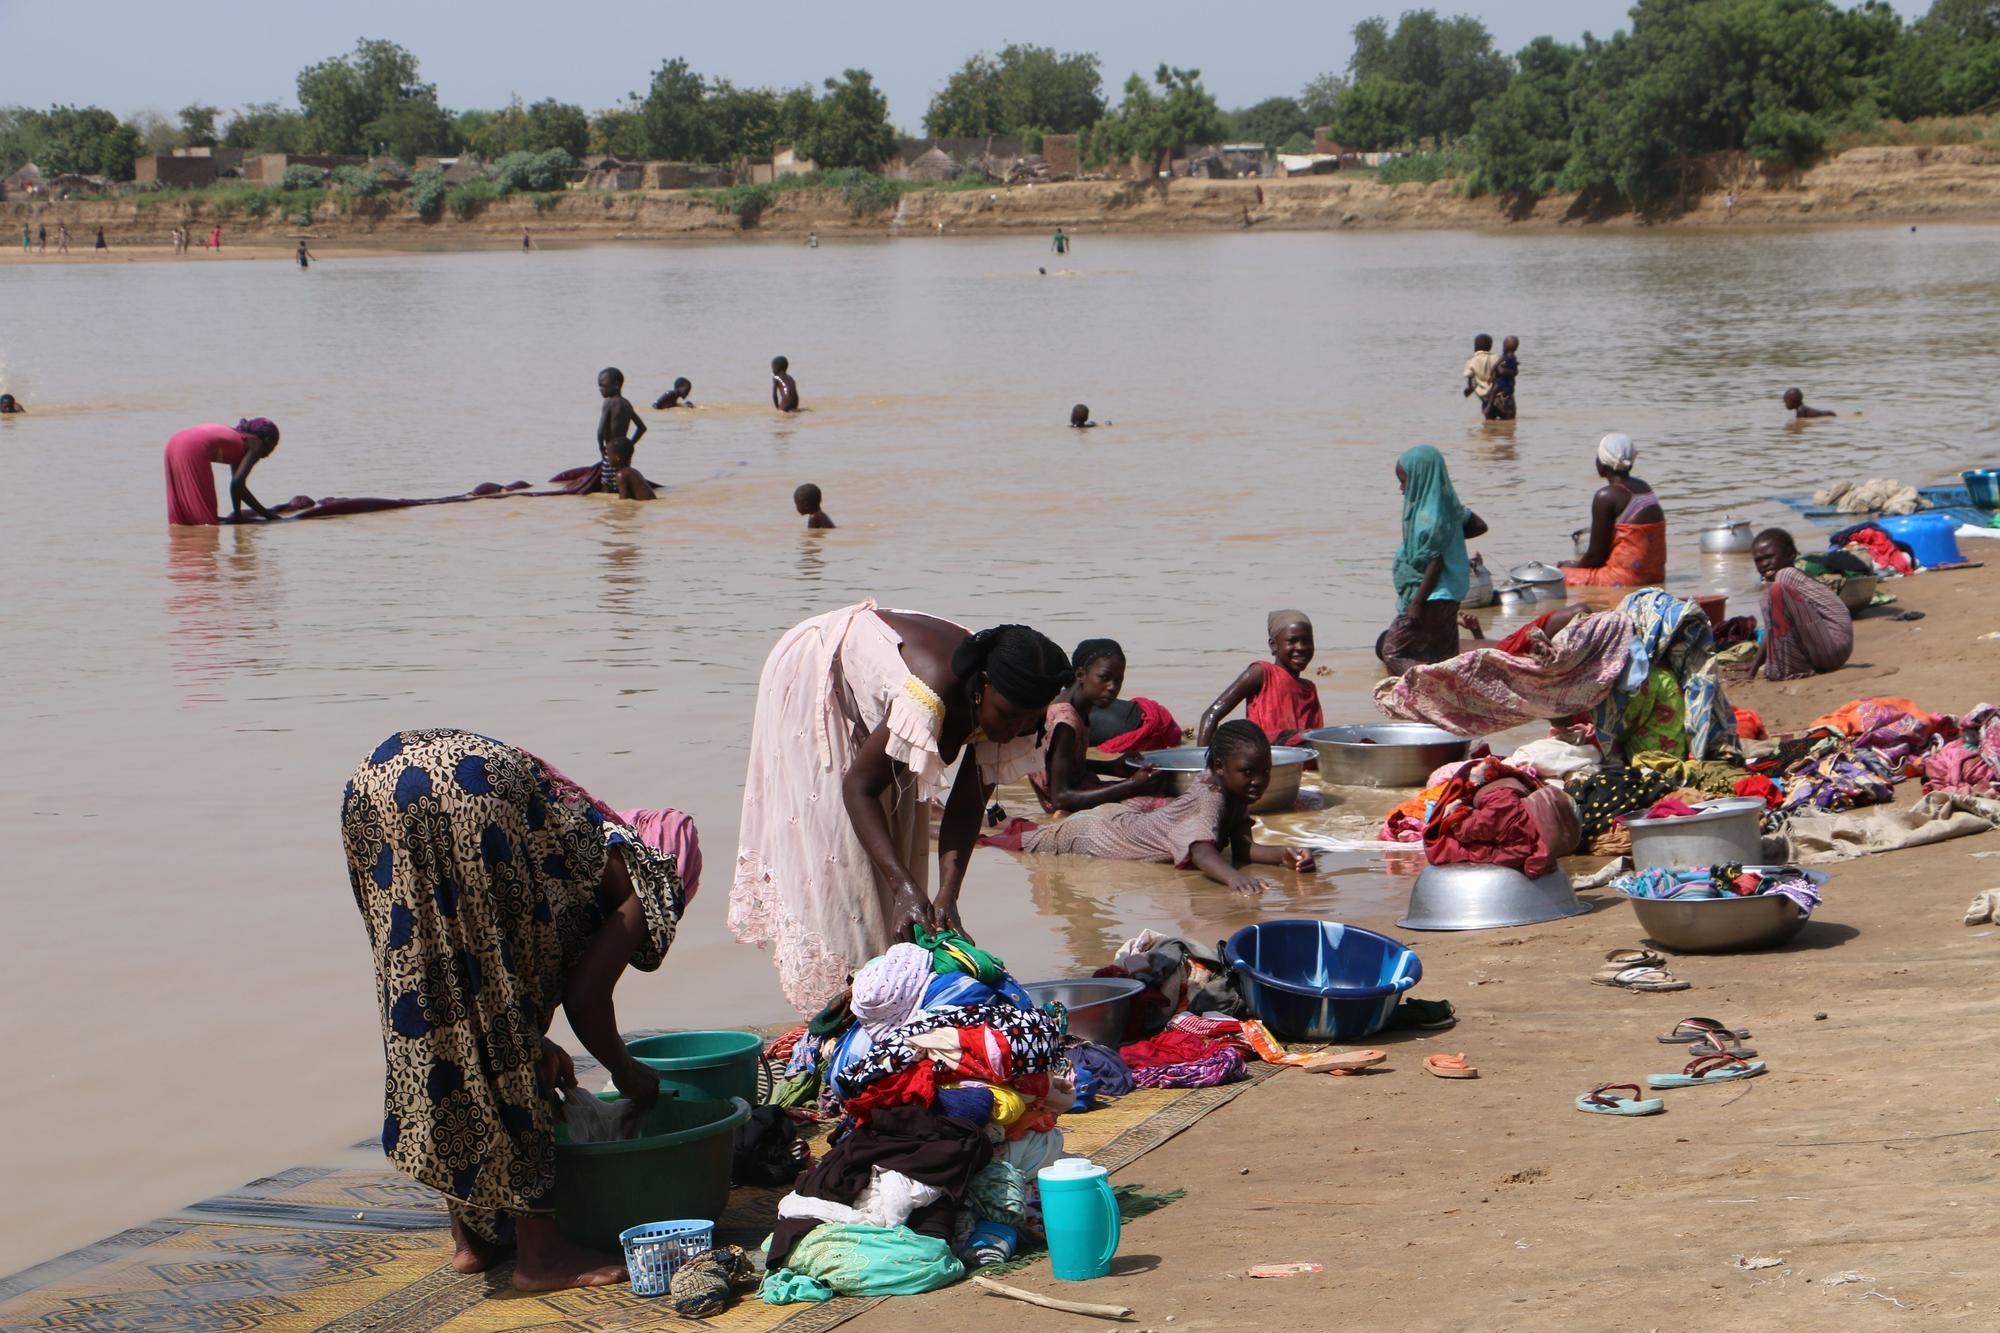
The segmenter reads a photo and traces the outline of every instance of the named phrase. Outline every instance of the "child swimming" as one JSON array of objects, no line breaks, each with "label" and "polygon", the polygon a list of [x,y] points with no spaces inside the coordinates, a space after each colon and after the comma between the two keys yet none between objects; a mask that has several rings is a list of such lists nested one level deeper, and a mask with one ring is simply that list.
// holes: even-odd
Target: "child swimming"
[{"label": "child swimming", "polygon": [[[597,439],[600,449],[600,490],[616,493],[618,485],[617,474],[608,451],[609,443],[620,439],[634,447],[646,431],[646,426],[622,394],[623,372],[614,367],[599,372],[598,385],[603,401],[597,431]],[[631,465],[629,453],[625,465]]]},{"label": "child swimming", "polygon": [[806,518],[806,528],[811,529],[832,529],[837,525],[821,510],[822,496],[819,486],[807,482],[796,488],[794,494],[795,511]]},{"label": "child swimming", "polygon": [[692,384],[685,376],[674,379],[671,389],[661,395],[654,401],[653,406],[657,411],[680,407],[694,408],[691,399]]},{"label": "child swimming", "polygon": [[774,407],[782,413],[790,413],[798,410],[800,406],[800,396],[795,380],[790,375],[788,358],[782,355],[774,358],[771,364],[772,379],[772,399]]},{"label": "child swimming", "polygon": [[1090,412],[1087,405],[1079,403],[1073,407],[1070,417],[1069,425],[1073,428],[1083,429],[1094,428],[1098,424],[1090,420]]},{"label": "child swimming", "polygon": [[1220,722],[1240,704],[1246,704],[1246,715],[1273,744],[1300,744],[1303,732],[1325,725],[1316,686],[1301,677],[1315,655],[1313,627],[1304,612],[1286,608],[1267,615],[1267,631],[1272,660],[1251,663],[1203,713],[1196,735],[1196,744],[1207,744]]},{"label": "child swimming", "polygon": [[1255,843],[1249,810],[1270,784],[1271,744],[1255,724],[1239,719],[1219,726],[1209,747],[1207,767],[1187,794],[1154,808],[1133,801],[1110,805],[1022,833],[1020,850],[1029,854],[1076,855],[1168,863],[1178,868],[1195,868],[1235,893],[1258,894],[1273,886],[1270,881],[1241,871],[1245,865],[1282,865],[1301,872],[1315,868],[1307,850]]},{"label": "child swimming", "polygon": [[650,501],[658,498],[654,488],[632,464],[633,446],[630,440],[617,439],[610,442],[606,449],[607,464],[613,469],[613,483],[608,489],[620,498],[645,501]]},{"label": "child swimming", "polygon": [[1091,720],[1097,710],[1115,704],[1121,692],[1127,659],[1117,641],[1099,638],[1082,641],[1071,656],[1076,683],[1047,707],[1045,722],[1047,743],[1044,772],[1030,779],[1046,812],[1075,812],[1133,798],[1153,795],[1160,785],[1157,765],[1147,765],[1135,770],[1118,761],[1091,761],[1086,754],[1091,744]]},{"label": "child swimming", "polygon": [[1830,410],[1816,409],[1806,405],[1801,391],[1797,387],[1786,390],[1782,399],[1784,407],[1798,420],[1836,417],[1837,413]]}]

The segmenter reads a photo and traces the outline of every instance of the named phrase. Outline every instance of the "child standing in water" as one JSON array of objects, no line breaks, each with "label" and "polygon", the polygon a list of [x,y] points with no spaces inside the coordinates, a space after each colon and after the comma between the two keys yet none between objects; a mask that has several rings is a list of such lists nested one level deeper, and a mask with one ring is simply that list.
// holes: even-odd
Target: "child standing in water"
[{"label": "child standing in water", "polygon": [[652,406],[657,410],[664,410],[679,407],[691,408],[695,406],[690,401],[692,389],[691,381],[685,377],[675,378],[671,389],[657,398]]},{"label": "child standing in water", "polygon": [[296,255],[296,260],[301,270],[309,267],[311,261],[316,257],[311,254],[305,240],[301,239],[298,244]]},{"label": "child standing in water", "polygon": [[1515,385],[1519,369],[1518,352],[1519,338],[1510,334],[1503,341],[1501,354],[1495,366],[1491,389],[1486,406],[1486,418],[1492,420],[1514,420],[1516,413]]},{"label": "child standing in water", "polygon": [[822,498],[820,489],[816,484],[806,483],[796,488],[794,494],[795,510],[806,519],[806,528],[811,529],[832,529],[837,525],[821,510]]},{"label": "child standing in water", "polygon": [[620,498],[644,501],[650,501],[657,498],[654,488],[632,464],[633,446],[629,440],[612,440],[606,448],[607,465],[613,470],[613,484],[609,489]]},{"label": "child standing in water", "polygon": [[[597,439],[600,449],[600,490],[612,493],[618,493],[618,474],[609,452],[612,441],[622,441],[633,447],[646,431],[646,426],[622,394],[624,378],[621,371],[614,367],[603,370],[598,377],[598,386],[603,399],[597,431]],[[631,460],[629,452],[625,463],[629,467]]]},{"label": "child standing in water", "polygon": [[799,410],[800,396],[795,380],[788,374],[789,364],[788,359],[782,355],[774,358],[771,364],[772,378],[772,399],[774,407],[782,413],[789,413]]},{"label": "child standing in water", "polygon": [[1493,385],[1493,377],[1499,361],[1492,350],[1493,342],[1489,333],[1475,336],[1474,353],[1464,365],[1465,378],[1464,397],[1478,396],[1483,414],[1487,408]]},{"label": "child standing in water", "polygon": [[[1127,663],[1121,645],[1111,639],[1089,639],[1078,645],[1071,658],[1076,680],[1071,689],[1048,706],[1045,719],[1047,742],[1044,772],[1030,778],[1045,811],[1068,813],[1153,794],[1159,785],[1158,766],[1149,764],[1134,770],[1117,761],[1091,761],[1087,754],[1091,741],[1090,721],[1095,711],[1115,704],[1121,692]],[[1120,779],[1107,782],[1104,775]]]},{"label": "child standing in water", "polygon": [[1303,732],[1324,726],[1317,687],[1301,675],[1316,654],[1311,620],[1300,610],[1286,608],[1267,615],[1267,631],[1272,660],[1251,663],[1202,714],[1196,738],[1197,744],[1207,744],[1222,720],[1239,704],[1246,704],[1246,715],[1273,744],[1300,744]]},{"label": "child standing in water", "polygon": [[1079,855],[1166,863],[1179,868],[1195,868],[1236,893],[1261,894],[1271,882],[1238,869],[1250,865],[1282,865],[1299,872],[1314,869],[1312,854],[1302,848],[1286,848],[1254,842],[1250,807],[1261,798],[1270,781],[1272,757],[1269,739],[1251,722],[1236,719],[1218,728],[1209,747],[1207,768],[1188,793],[1154,809],[1132,802],[1110,805],[1022,833],[1019,850],[1032,854]]}]

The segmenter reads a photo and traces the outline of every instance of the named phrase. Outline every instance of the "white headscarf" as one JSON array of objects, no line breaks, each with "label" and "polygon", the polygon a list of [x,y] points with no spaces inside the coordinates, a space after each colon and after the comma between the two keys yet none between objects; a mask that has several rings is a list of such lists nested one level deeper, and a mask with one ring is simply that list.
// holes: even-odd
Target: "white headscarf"
[{"label": "white headscarf", "polygon": [[1629,436],[1622,433],[1610,433],[1602,437],[1597,446],[1596,457],[1598,462],[1616,473],[1625,474],[1632,470],[1636,459],[1636,448]]}]

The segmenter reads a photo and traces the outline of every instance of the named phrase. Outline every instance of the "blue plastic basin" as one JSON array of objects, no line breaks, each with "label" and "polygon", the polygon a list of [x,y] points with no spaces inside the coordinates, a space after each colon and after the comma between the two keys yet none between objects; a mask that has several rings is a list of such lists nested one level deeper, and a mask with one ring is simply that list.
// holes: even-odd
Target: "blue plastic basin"
[{"label": "blue plastic basin", "polygon": [[1351,1042],[1373,1035],[1386,1024],[1403,994],[1423,976],[1420,958],[1403,944],[1377,933],[1336,922],[1290,919],[1258,923],[1238,931],[1226,942],[1226,960],[1240,972],[1243,995],[1259,1019],[1285,1040]]},{"label": "blue plastic basin", "polygon": [[1908,546],[1920,566],[1927,567],[1956,563],[1963,559],[1955,539],[1956,523],[1951,519],[1940,515],[1927,513],[1883,518],[1876,521],[1878,526],[1892,538]]},{"label": "blue plastic basin", "polygon": [[1972,504],[1984,510],[2000,510],[2000,468],[1986,468],[1965,471],[1961,473]]}]

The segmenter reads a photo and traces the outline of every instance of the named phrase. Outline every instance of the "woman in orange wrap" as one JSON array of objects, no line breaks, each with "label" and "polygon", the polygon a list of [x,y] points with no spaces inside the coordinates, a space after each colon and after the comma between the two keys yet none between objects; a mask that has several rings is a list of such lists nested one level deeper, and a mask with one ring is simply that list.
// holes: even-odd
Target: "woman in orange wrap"
[{"label": "woman in orange wrap", "polygon": [[1590,543],[1581,558],[1562,563],[1566,586],[1646,587],[1664,582],[1666,559],[1666,525],[1658,497],[1648,483],[1631,475],[1637,449],[1627,435],[1616,433],[1604,436],[1597,447],[1596,470],[1605,483],[1593,499]]}]

